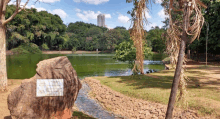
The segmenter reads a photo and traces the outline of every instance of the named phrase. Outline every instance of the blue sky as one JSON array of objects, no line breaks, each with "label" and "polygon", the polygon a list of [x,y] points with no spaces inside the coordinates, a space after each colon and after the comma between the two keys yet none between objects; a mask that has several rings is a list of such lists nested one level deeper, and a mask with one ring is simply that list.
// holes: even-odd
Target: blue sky
[{"label": "blue sky", "polygon": [[[126,0],[41,0],[35,4],[34,1],[36,0],[30,0],[30,1],[26,7],[27,8],[31,8],[31,7],[35,8],[39,11],[45,10],[53,14],[57,14],[61,17],[65,24],[67,24],[71,22],[82,21],[86,23],[91,23],[97,25],[97,15],[101,13],[105,14],[106,19],[105,20],[105,24],[106,24],[108,28],[113,28],[117,26],[123,26],[127,28],[128,29],[132,23],[128,20],[131,18],[129,14],[126,13],[133,8],[133,3],[126,3]],[[162,27],[164,23],[160,22],[163,21],[165,17],[163,9],[161,5],[160,6],[161,0],[156,0],[156,4],[152,3],[149,7],[149,14],[147,11],[146,15],[149,22],[149,24],[145,26],[145,29],[148,30],[153,26],[157,26]],[[8,4],[13,4],[15,0],[13,2],[13,0]],[[27,1],[23,0],[21,4],[23,4]]]}]

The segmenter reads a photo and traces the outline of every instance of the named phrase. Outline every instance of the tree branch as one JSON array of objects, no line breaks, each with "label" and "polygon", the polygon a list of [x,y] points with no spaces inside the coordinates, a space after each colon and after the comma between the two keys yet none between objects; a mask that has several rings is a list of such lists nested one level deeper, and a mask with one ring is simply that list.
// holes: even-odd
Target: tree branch
[{"label": "tree branch", "polygon": [[206,5],[199,0],[196,0],[196,1],[198,4],[206,9],[208,7]]},{"label": "tree branch", "polygon": [[25,4],[24,4],[22,8],[20,8],[20,6],[21,0],[16,0],[16,10],[15,11],[8,19],[3,22],[3,25],[5,25],[9,22],[20,12],[24,9],[25,9],[26,5],[28,4],[29,0],[27,0]]},{"label": "tree branch", "polygon": [[6,6],[10,1],[12,0],[6,0]]},{"label": "tree branch", "polygon": [[4,4],[4,0],[0,0],[0,19],[2,16],[2,12]]}]

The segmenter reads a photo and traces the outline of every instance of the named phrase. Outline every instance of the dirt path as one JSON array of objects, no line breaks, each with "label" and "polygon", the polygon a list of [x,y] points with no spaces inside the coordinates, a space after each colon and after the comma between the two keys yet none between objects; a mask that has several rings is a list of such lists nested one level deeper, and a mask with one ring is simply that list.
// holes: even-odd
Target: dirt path
[{"label": "dirt path", "polygon": [[[131,118],[154,119],[164,119],[166,111],[167,105],[162,105],[164,104],[150,102],[143,100],[129,97],[117,92],[106,86],[101,84],[100,81],[92,78],[85,78],[84,80],[91,88],[90,97],[95,99],[99,101],[105,109],[112,111],[116,114],[121,115],[125,117]],[[174,113],[174,118],[177,119],[207,119],[210,117],[200,117],[195,111],[189,110],[183,110],[175,108]]]},{"label": "dirt path", "polygon": [[17,87],[21,84],[22,80],[14,79],[16,80],[11,79],[9,80],[8,81],[8,91],[6,92],[0,92],[0,119],[10,119],[9,117],[10,115],[10,111],[9,113],[7,102],[7,98],[10,93],[13,89]]}]

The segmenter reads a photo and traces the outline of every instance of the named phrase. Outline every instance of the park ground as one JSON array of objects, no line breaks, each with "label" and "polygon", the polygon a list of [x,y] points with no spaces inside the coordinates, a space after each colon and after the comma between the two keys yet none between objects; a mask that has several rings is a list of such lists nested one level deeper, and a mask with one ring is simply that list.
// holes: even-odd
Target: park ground
[{"label": "park ground", "polygon": [[[187,67],[186,74],[189,78],[187,89],[188,93],[187,94],[186,99],[188,103],[188,109],[193,110],[201,117],[208,117],[213,119],[215,118],[220,119],[220,65],[217,64],[205,66],[203,62],[197,62],[189,61],[186,66]],[[174,69],[169,70],[165,70],[155,73],[148,74],[140,76],[127,76],[105,77],[91,77],[91,79],[98,80],[101,84],[106,86],[117,92],[119,92],[124,95],[130,97],[143,100],[145,101],[149,101],[153,103],[158,103],[162,104],[166,106],[168,103],[172,81],[174,74]],[[109,95],[105,95],[106,91],[103,92],[104,89],[97,89],[103,86],[98,86],[96,81],[90,81],[86,80],[90,85],[93,89],[90,96],[99,101],[103,106],[105,108],[116,113],[122,114],[126,114],[127,110],[123,110],[124,109],[130,108],[126,106],[131,104],[121,104],[123,102],[120,102],[121,106],[122,110],[118,111],[119,110],[113,107],[117,106],[117,102],[112,104],[110,99],[108,101]],[[176,106],[180,106],[180,103],[176,103]],[[127,112],[128,116],[132,112]],[[128,101],[123,101],[124,103]]]},{"label": "park ground", "polygon": [[[210,116],[220,118],[220,64],[210,64],[206,67],[204,63],[200,63],[191,61],[187,63],[186,68],[187,66],[186,74],[189,78],[187,89],[188,93],[186,99],[188,102],[189,109],[196,110],[199,115],[206,116]],[[109,87],[113,90],[127,96],[148,101],[162,104],[167,105],[169,97],[172,81],[174,74],[174,69],[166,70],[141,76],[128,76],[106,77],[91,77],[94,79],[99,80],[101,84]],[[8,79],[8,92],[0,92],[0,117],[1,119],[10,115],[7,105],[7,97],[10,92],[16,87],[20,85],[22,80],[14,79]],[[80,116],[87,116],[81,112],[75,111],[74,114]]]}]

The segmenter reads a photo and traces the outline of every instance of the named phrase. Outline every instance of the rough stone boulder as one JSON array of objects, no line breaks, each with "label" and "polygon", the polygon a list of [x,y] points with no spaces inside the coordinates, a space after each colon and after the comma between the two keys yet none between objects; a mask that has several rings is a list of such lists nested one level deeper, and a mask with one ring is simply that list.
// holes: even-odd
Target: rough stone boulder
[{"label": "rough stone boulder", "polygon": [[[80,81],[77,76],[76,72],[74,69],[66,56],[61,56],[63,57],[58,57],[41,61],[37,64],[36,74],[32,78],[23,80],[20,86],[14,89],[8,96],[8,108],[10,112],[12,119],[48,119],[50,118],[57,113],[72,108],[77,97],[78,93],[82,86],[81,82]],[[36,96],[36,80],[38,79],[63,79],[64,81],[64,89],[63,96],[37,97]]]}]

